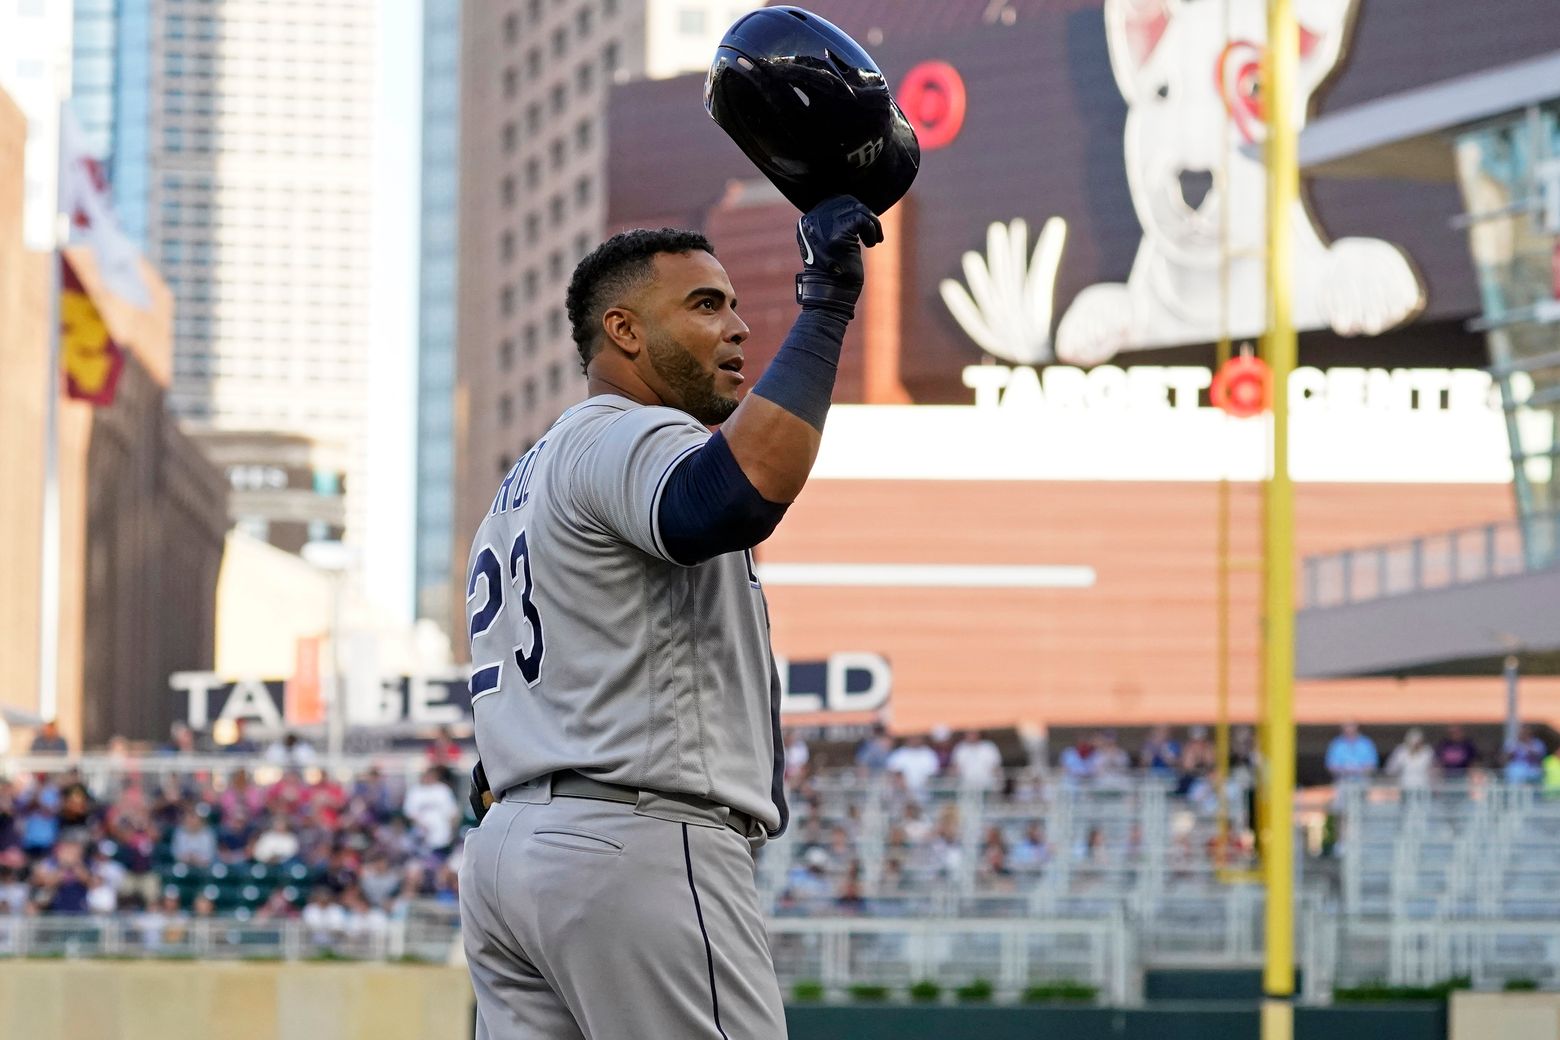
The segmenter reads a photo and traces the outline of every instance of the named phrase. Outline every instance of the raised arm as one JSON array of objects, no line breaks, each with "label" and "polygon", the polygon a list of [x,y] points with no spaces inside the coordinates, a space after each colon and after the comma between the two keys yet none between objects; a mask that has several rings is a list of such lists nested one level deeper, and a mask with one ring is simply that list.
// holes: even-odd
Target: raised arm
[{"label": "raised arm", "polygon": [[804,485],[816,459],[836,377],[844,335],[865,281],[860,246],[873,246],[882,240],[881,224],[867,207],[849,196],[836,196],[819,204],[798,222],[797,239],[804,267],[795,284],[801,312],[778,352],[751,392],[710,441],[679,464],[669,480],[658,517],[662,539],[676,560],[689,563],[756,545],[767,538]]}]

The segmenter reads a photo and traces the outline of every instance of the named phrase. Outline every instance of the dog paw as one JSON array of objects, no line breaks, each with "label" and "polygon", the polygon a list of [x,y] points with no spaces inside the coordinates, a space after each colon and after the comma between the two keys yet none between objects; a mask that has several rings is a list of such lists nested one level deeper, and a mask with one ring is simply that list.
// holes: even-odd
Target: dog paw
[{"label": "dog paw", "polygon": [[1133,314],[1127,285],[1107,283],[1087,287],[1076,297],[1059,324],[1056,339],[1056,353],[1059,360],[1070,364],[1087,367],[1108,361],[1129,344]]},{"label": "dog paw", "polygon": [[1423,303],[1423,293],[1418,278],[1403,253],[1388,242],[1366,238],[1345,238],[1335,241],[1328,251],[1326,268],[1320,289],[1320,308],[1332,330],[1341,335],[1376,335],[1399,324],[1417,313]]}]

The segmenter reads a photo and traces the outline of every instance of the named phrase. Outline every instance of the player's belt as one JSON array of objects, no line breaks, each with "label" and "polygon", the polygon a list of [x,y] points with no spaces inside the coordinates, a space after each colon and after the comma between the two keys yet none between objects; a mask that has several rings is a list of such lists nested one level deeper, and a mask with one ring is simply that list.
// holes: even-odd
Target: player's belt
[{"label": "player's belt", "polygon": [[552,791],[555,796],[584,798],[632,804],[636,804],[641,793],[635,788],[599,781],[572,770],[554,772],[552,779]]},{"label": "player's belt", "polygon": [[[554,796],[570,797],[601,800],[633,805],[638,803],[641,793],[638,789],[626,786],[599,781],[571,769],[552,773],[551,790]],[[748,814],[731,809],[726,821],[729,827],[745,837],[753,832],[752,819]]]}]

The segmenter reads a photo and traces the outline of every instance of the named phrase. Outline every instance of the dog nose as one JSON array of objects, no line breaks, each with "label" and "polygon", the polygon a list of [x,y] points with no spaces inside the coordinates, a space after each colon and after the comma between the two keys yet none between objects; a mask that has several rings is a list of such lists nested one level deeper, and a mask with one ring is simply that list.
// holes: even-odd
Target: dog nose
[{"label": "dog nose", "polygon": [[1199,209],[1211,188],[1214,179],[1210,170],[1182,170],[1179,174],[1179,181],[1182,197],[1187,206],[1194,211]]}]

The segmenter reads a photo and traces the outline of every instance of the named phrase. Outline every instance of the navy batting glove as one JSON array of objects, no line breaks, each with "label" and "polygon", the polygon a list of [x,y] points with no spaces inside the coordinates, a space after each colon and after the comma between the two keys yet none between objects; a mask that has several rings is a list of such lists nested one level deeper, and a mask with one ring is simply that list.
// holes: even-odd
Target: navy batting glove
[{"label": "navy batting glove", "polygon": [[804,268],[796,277],[797,302],[804,308],[819,307],[851,319],[864,282],[864,268],[860,250],[862,245],[870,247],[882,241],[883,234],[880,222],[870,209],[853,197],[841,195],[826,199],[803,216],[797,224],[797,237]]}]

